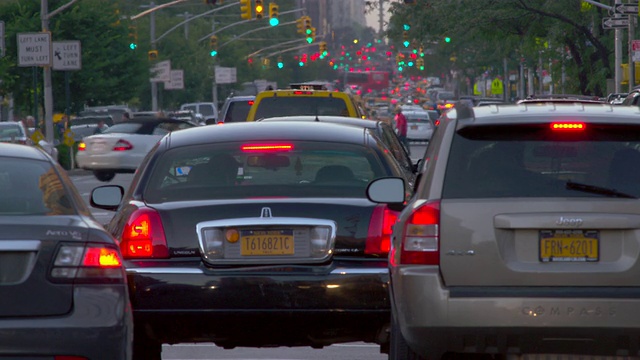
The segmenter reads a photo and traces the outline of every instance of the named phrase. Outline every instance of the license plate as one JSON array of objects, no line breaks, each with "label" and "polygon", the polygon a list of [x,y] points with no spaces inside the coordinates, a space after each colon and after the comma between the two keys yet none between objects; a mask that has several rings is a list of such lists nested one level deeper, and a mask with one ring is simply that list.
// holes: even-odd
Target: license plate
[{"label": "license plate", "polygon": [[412,125],[411,128],[413,130],[417,130],[418,128],[418,126],[416,125]]},{"label": "license plate", "polygon": [[595,262],[599,261],[599,232],[594,230],[541,230],[540,237],[539,258],[541,262]]},{"label": "license plate", "polygon": [[294,255],[294,241],[293,230],[270,230],[260,231],[246,230],[241,232],[240,240],[241,242],[241,255],[246,256],[261,256],[284,255]]}]

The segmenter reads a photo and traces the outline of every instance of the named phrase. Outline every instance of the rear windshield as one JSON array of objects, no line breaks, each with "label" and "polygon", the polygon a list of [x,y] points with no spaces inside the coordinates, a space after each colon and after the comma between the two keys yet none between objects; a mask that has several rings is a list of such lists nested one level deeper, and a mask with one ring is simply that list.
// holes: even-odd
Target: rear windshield
[{"label": "rear windshield", "polygon": [[138,132],[141,127],[142,129],[142,125],[141,123],[131,122],[127,122],[123,123],[115,124],[104,131],[104,133],[122,133],[133,134]]},{"label": "rear windshield", "polygon": [[[237,199],[261,197],[341,197],[364,198],[367,184],[374,178],[391,175],[388,167],[384,167],[375,152],[364,146],[339,143],[315,142],[257,143],[239,143],[233,142],[184,147],[170,150],[163,154],[154,167],[149,184],[145,190],[145,198],[152,203],[171,201],[206,199]],[[280,150],[274,150],[273,145],[284,147]]]},{"label": "rear windshield", "polygon": [[527,126],[477,129],[466,129],[454,137],[448,162],[442,198],[553,197],[640,197],[640,139],[638,128],[603,126],[592,126],[581,132],[552,132],[547,123],[544,128]]},{"label": "rear windshield", "polygon": [[12,124],[8,125],[0,126],[0,139],[9,139],[18,137],[22,137],[26,136],[23,131],[23,128],[21,127],[17,124]]},{"label": "rear windshield", "polygon": [[348,116],[349,116],[346,103],[342,98],[318,96],[314,97],[306,96],[296,96],[292,97],[266,97],[261,99],[256,110],[255,119],[284,116],[309,115]]},{"label": "rear windshield", "polygon": [[430,123],[432,122],[430,118],[428,113],[425,112],[424,114],[416,115],[415,114],[407,115],[406,116],[408,122],[421,122]]},{"label": "rear windshield", "polygon": [[253,103],[253,100],[244,100],[242,101],[231,101],[226,112],[224,122],[242,122],[246,121],[250,108]]},{"label": "rear windshield", "polygon": [[106,125],[110,126],[113,125],[113,121],[111,117],[89,117],[85,118],[76,118],[71,120],[70,123],[73,126],[80,125],[97,124],[100,120],[104,121]]},{"label": "rear windshield", "polygon": [[50,164],[44,161],[0,157],[0,215],[70,215],[75,214],[70,196],[63,185],[58,175]]}]

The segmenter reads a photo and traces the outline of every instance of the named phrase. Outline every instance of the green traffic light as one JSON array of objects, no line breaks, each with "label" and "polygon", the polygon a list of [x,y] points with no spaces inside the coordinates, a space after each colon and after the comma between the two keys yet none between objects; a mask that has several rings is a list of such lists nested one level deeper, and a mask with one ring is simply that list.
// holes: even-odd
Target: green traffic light
[{"label": "green traffic light", "polygon": [[403,67],[401,66],[399,66],[398,68],[398,72],[399,70],[400,72],[403,71]]},{"label": "green traffic light", "polygon": [[420,66],[420,70],[424,70],[424,66]]},{"label": "green traffic light", "polygon": [[304,65],[304,62],[300,61],[298,65],[301,67],[305,66]]},{"label": "green traffic light", "polygon": [[218,52],[215,50],[211,50],[210,55],[211,57],[215,57],[216,56]]},{"label": "green traffic light", "polygon": [[312,34],[312,30],[310,29],[306,29],[306,31],[305,31],[307,35],[311,35]]},{"label": "green traffic light", "polygon": [[269,23],[272,26],[277,26],[279,23],[279,19],[277,18],[270,18]]},{"label": "green traffic light", "polygon": [[133,43],[129,43],[131,44],[129,46],[131,50],[135,50],[137,48],[137,44]]},{"label": "green traffic light", "polygon": [[403,30],[406,31],[410,30],[410,25],[408,24],[403,24]]},{"label": "green traffic light", "polygon": [[306,40],[309,44],[313,43],[313,38],[311,37],[307,37]]},{"label": "green traffic light", "polygon": [[410,44],[411,43],[407,40],[406,39],[403,43],[404,47],[408,47]]},{"label": "green traffic light", "polygon": [[451,42],[451,38],[449,37],[445,37],[445,42],[450,43]]},{"label": "green traffic light", "polygon": [[285,66],[284,65],[282,62],[278,62],[277,65],[278,68],[281,69]]}]

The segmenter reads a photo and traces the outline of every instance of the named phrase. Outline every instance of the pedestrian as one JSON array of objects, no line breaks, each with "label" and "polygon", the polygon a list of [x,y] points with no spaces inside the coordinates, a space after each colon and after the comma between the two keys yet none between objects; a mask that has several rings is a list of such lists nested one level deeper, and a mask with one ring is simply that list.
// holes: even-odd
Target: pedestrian
[{"label": "pedestrian", "polygon": [[93,134],[102,134],[108,127],[103,119],[100,119],[97,124],[96,128],[94,130]]},{"label": "pedestrian", "polygon": [[407,128],[408,126],[406,117],[404,115],[400,106],[398,106],[396,110],[396,114],[394,118],[395,125],[396,129],[396,133],[398,136],[401,142],[406,148],[408,153],[410,154],[410,148],[407,139]]}]

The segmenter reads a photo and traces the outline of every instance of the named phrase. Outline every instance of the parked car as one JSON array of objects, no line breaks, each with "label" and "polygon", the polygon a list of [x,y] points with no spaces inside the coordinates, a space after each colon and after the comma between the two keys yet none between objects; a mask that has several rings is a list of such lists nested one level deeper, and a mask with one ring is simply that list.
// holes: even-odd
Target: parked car
[{"label": "parked car", "polygon": [[20,122],[12,122],[0,122],[0,142],[7,143],[13,143],[27,145],[32,145],[33,143],[29,136],[28,132],[24,125]]},{"label": "parked car", "polygon": [[[219,123],[242,122],[246,121],[249,111],[251,107],[254,104],[255,96],[234,96],[228,97],[223,105],[220,113],[221,115],[217,122]],[[206,124],[211,124],[216,123],[215,121],[211,121]]]},{"label": "parked car", "polygon": [[194,103],[188,103],[180,105],[180,110],[190,110],[197,114],[201,114],[202,118],[204,119],[205,123],[215,122],[219,118],[217,104],[210,102],[198,102]]},{"label": "parked car", "polygon": [[[551,106],[507,105],[495,107],[457,108],[444,115],[425,156],[428,161],[414,197],[403,209],[393,229],[390,260],[390,293],[393,300],[390,359],[438,359],[441,355],[514,356],[605,356],[638,355],[634,340],[640,336],[639,290],[640,286],[640,170],[640,146],[638,112],[636,108],[601,104],[558,104]],[[404,179],[387,179],[370,184],[368,196],[374,201],[391,206],[401,204],[405,197],[397,193]]]},{"label": "parked car", "polygon": [[[116,212],[107,228],[120,242],[127,270],[135,322],[134,353],[136,359],[160,359],[162,343],[214,342],[221,347],[309,346],[317,348],[337,343],[358,341],[380,344],[382,352],[387,350],[389,324],[388,267],[387,262],[390,227],[397,215],[391,208],[374,204],[365,198],[365,189],[371,180],[381,177],[404,177],[404,172],[371,129],[320,122],[292,121],[264,121],[202,127],[172,133],[161,140],[136,173],[125,197],[119,184],[94,188],[92,195],[94,206]],[[411,187],[405,186],[407,199],[412,195]]]},{"label": "parked car", "polygon": [[79,168],[92,171],[96,178],[101,181],[110,181],[114,178],[116,173],[132,173],[136,171],[143,159],[156,143],[164,136],[171,132],[197,126],[190,122],[182,120],[166,118],[148,118],[136,118],[115,124],[107,129],[102,133],[85,137],[79,145],[76,157],[77,164]]},{"label": "parked car", "polygon": [[0,359],[131,359],[131,348],[133,333],[133,320],[122,256],[114,238],[92,216],[90,211],[64,170],[50,157],[37,147],[0,143],[0,250],[0,333]]},{"label": "parked car", "polygon": [[391,125],[381,120],[374,120],[353,118],[349,117],[329,116],[291,116],[287,117],[278,117],[263,119],[259,121],[311,121],[340,124],[371,129],[380,139],[390,151],[393,157],[397,160],[410,182],[408,186],[412,186],[418,166],[412,162],[407,148],[402,144]]}]

